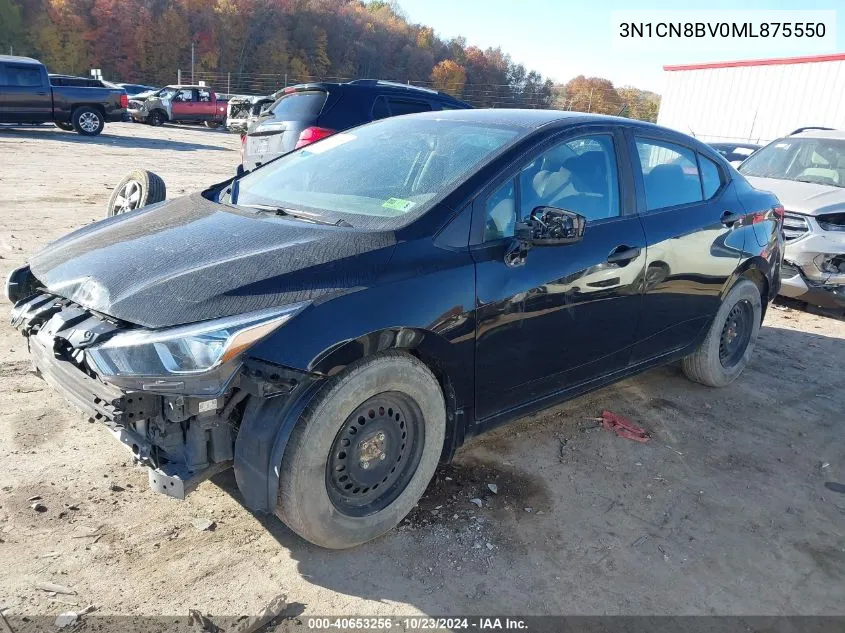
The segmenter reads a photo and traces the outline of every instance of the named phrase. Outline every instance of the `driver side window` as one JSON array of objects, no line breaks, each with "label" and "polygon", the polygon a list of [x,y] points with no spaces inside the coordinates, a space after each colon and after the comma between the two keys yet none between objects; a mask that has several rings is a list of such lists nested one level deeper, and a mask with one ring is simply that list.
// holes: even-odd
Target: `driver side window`
[{"label": "driver side window", "polygon": [[591,221],[620,216],[618,173],[613,137],[607,133],[579,137],[557,144],[536,158],[519,172],[518,179],[519,196],[516,200],[514,179],[506,182],[488,198],[486,205],[485,242],[514,236],[516,218],[526,219],[535,208],[543,206],[556,207],[581,214]]},{"label": "driver side window", "polygon": [[580,137],[558,144],[542,154],[520,173],[520,210],[523,217],[528,217],[535,207],[546,206],[563,209],[581,214],[590,222],[620,215],[618,176],[613,136],[606,134]]}]

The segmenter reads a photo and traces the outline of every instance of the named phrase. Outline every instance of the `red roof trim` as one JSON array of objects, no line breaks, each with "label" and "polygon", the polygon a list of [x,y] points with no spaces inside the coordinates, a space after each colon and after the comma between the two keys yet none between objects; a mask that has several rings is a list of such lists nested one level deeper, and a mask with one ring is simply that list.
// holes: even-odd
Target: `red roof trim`
[{"label": "red roof trim", "polygon": [[685,65],[666,65],[662,67],[666,71],[677,71],[711,69],[737,67],[798,64],[818,62],[841,61],[845,61],[845,53],[836,53],[832,54],[810,56],[779,58],[773,58],[753,60],[743,60],[723,62],[693,64]]}]

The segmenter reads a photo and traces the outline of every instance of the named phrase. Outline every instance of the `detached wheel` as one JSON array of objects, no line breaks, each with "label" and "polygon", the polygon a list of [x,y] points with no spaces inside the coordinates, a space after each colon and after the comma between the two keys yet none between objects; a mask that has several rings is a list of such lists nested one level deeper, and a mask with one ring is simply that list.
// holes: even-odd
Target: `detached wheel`
[{"label": "detached wheel", "polygon": [[55,127],[56,127],[64,131],[74,131],[74,129],[73,124],[65,122],[54,122]]},{"label": "detached wheel", "polygon": [[280,466],[280,483],[276,515],[300,536],[319,546],[335,549],[348,548],[371,540],[395,527],[418,502],[435,471],[443,446],[446,422],[444,397],[436,378],[421,361],[404,352],[388,352],[352,364],[328,382],[294,428]]},{"label": "detached wheel", "polygon": [[73,111],[71,118],[72,127],[77,133],[87,136],[95,136],[100,134],[105,126],[105,122],[103,114],[96,109],[88,106],[80,106]]},{"label": "detached wheel", "polygon": [[692,380],[708,386],[719,387],[725,386],[737,378],[748,363],[758,335],[762,318],[762,307],[760,291],[754,283],[749,280],[741,280],[731,290],[725,298],[704,341],[694,353],[682,359],[682,368],[687,377]]},{"label": "detached wheel", "polygon": [[131,172],[125,177],[120,182],[115,188],[109,200],[107,210],[107,216],[110,217],[135,210],[144,206],[164,201],[166,197],[166,187],[164,181],[156,174],[147,170],[139,169]]},{"label": "detached wheel", "polygon": [[154,110],[148,115],[147,120],[148,123],[153,126],[160,126],[164,124],[168,120],[167,116],[163,111],[159,110]]}]

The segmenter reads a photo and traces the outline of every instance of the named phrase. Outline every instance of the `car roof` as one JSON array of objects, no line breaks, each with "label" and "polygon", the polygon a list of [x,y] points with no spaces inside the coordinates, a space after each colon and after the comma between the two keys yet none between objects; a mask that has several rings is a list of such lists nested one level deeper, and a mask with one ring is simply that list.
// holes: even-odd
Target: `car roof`
[{"label": "car roof", "polygon": [[210,86],[197,85],[187,84],[174,84],[165,86],[165,88],[180,89],[207,89],[211,90]]},{"label": "car roof", "polygon": [[0,62],[5,62],[25,64],[32,65],[41,65],[41,62],[33,58],[21,56],[0,55]]},{"label": "car roof", "polygon": [[628,118],[579,112],[541,109],[510,109],[504,108],[480,109],[434,111],[415,114],[409,116],[503,125],[532,129],[554,124],[604,123],[610,125],[624,125],[685,138],[682,133],[645,122]]},{"label": "car roof", "polygon": [[791,138],[816,138],[839,139],[845,139],[845,130],[808,129],[807,130],[788,136]]},{"label": "car roof", "polygon": [[384,80],[368,79],[358,79],[347,82],[311,82],[289,86],[272,93],[278,98],[284,96],[286,90],[293,89],[300,91],[311,89],[315,90],[348,89],[359,89],[363,90],[374,89],[383,94],[398,94],[409,96],[425,97],[463,105],[469,108],[468,104],[445,92],[423,87]]}]

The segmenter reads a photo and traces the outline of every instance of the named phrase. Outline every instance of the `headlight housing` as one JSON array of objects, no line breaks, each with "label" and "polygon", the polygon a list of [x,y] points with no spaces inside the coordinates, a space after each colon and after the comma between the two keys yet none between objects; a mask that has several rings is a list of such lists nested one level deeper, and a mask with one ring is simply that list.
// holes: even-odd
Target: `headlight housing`
[{"label": "headlight housing", "polygon": [[106,341],[87,350],[89,360],[104,380],[125,388],[188,395],[215,395],[221,393],[239,365],[242,352],[281,326],[306,307],[307,302],[161,330],[138,329],[122,332]]}]

